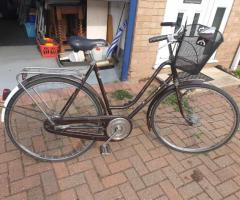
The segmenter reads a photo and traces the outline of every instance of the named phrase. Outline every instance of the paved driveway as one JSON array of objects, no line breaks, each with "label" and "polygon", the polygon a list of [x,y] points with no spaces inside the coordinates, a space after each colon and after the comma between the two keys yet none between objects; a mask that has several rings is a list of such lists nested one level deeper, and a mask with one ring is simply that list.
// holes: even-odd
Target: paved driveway
[{"label": "paved driveway", "polygon": [[[94,199],[98,200],[102,199],[106,200],[115,199],[143,199],[148,200],[153,199],[166,200],[164,199],[176,200],[180,199],[203,200],[210,199],[214,200],[221,199],[235,200],[240,199],[240,144],[239,139],[240,135],[238,134],[225,146],[213,152],[197,155],[184,154],[173,151],[160,144],[147,129],[145,117],[144,113],[140,113],[134,120],[134,128],[130,137],[124,141],[111,143],[113,153],[109,156],[101,156],[99,153],[99,147],[101,143],[97,142],[93,148],[83,155],[75,159],[66,162],[56,163],[38,162],[31,158],[22,154],[10,142],[6,142],[3,127],[0,133],[0,199],[10,200],[11,199],[21,200],[26,199],[32,200],[49,199],[69,199],[81,199],[86,200]],[[227,89],[240,104],[240,87],[232,87]],[[130,86],[133,90],[137,90],[137,86]],[[117,87],[113,85],[112,89]]]}]

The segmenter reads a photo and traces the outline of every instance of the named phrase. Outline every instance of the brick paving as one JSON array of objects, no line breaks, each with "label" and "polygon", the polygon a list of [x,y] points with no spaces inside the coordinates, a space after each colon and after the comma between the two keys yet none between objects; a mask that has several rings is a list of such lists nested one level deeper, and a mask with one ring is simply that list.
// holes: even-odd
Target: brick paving
[{"label": "brick paving", "polygon": [[[110,143],[113,151],[110,156],[101,156],[99,153],[99,147],[102,142],[98,142],[85,154],[69,161],[56,163],[44,162],[39,162],[23,154],[14,147],[11,143],[7,142],[2,125],[0,135],[0,199],[9,200],[22,200],[27,199],[31,200],[54,199],[58,200],[73,199],[87,200],[94,199],[98,200],[125,199],[143,199],[147,200],[154,199],[163,200],[167,199],[174,200],[182,199],[201,200],[211,199],[214,200],[226,199],[230,200],[240,199],[240,137],[239,133],[226,145],[219,149],[209,153],[195,155],[179,153],[171,150],[159,143],[147,129],[145,114],[142,112],[134,118],[134,128],[131,135],[125,141]],[[235,87],[225,88],[235,99],[240,105],[240,87]],[[139,89],[139,85],[135,86],[127,85],[134,90]],[[116,85],[106,87],[114,89],[119,87]]]}]

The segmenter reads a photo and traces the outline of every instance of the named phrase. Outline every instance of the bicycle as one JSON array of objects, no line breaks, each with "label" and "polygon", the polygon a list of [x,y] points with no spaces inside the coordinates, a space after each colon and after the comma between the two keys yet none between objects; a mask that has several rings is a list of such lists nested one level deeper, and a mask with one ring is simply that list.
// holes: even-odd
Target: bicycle
[{"label": "bicycle", "polygon": [[[104,155],[111,153],[109,141],[120,141],[127,138],[130,134],[132,129],[132,118],[145,106],[149,103],[147,114],[147,123],[149,130],[153,131],[159,141],[174,150],[187,153],[202,153],[216,149],[227,143],[237,131],[239,120],[239,112],[235,101],[223,90],[199,80],[179,80],[177,68],[194,75],[199,73],[213,53],[223,41],[222,34],[213,28],[197,25],[184,25],[174,34],[153,37],[148,40],[152,43],[166,40],[170,55],[168,61],[164,62],[159,66],[134,99],[123,105],[110,105],[99,72],[103,63],[94,61],[91,55],[91,51],[94,47],[108,45],[104,40],[77,39],[70,44],[75,52],[82,50],[88,56],[89,68],[86,74],[82,74],[80,70],[58,69],[25,68],[17,77],[19,84],[8,96],[5,102],[2,114],[5,124],[6,131],[11,141],[21,150],[36,159],[44,161],[61,161],[73,158],[82,154],[91,148],[95,141],[105,141],[100,147],[100,152]],[[113,111],[127,109],[136,104],[155,79],[159,83],[158,87],[153,91],[127,116],[113,115]],[[86,82],[93,71],[95,73],[102,97]],[[171,73],[165,81],[156,77],[165,65],[170,65]],[[176,26],[176,23],[165,22],[161,26]],[[176,48],[172,48],[175,43]]]}]

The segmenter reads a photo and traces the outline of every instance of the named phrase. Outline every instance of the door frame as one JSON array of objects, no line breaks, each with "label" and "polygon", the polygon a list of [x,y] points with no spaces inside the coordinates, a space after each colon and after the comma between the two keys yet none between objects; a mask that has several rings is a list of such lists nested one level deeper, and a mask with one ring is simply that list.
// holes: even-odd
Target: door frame
[{"label": "door frame", "polygon": [[231,65],[231,69],[235,71],[237,68],[240,61],[240,42],[239,45],[233,60]]},{"label": "door frame", "polygon": [[[208,26],[211,26],[213,22],[216,11],[218,7],[226,7],[226,8],[223,19],[222,20],[221,25],[219,29],[221,33],[224,33],[225,28],[234,3],[234,0],[218,0],[216,1],[206,1],[204,2],[207,10],[209,10],[205,12],[205,16],[206,17],[202,18],[202,23]],[[173,18],[177,18],[177,14],[182,11],[184,12],[185,9],[179,8],[181,9],[176,12],[174,10],[174,13],[168,11],[172,8],[174,8],[178,9],[176,3],[177,2],[182,1],[184,0],[167,0],[166,9],[165,7],[164,21],[169,21],[169,17],[171,19],[174,15],[175,17]],[[152,67],[156,69],[159,66],[160,62],[160,51],[158,50],[156,61],[154,66]],[[162,29],[162,34],[167,34],[167,32],[172,30],[173,31],[174,29],[170,27],[165,27],[163,28]],[[209,58],[209,63],[214,63],[218,61],[213,58],[215,58],[216,53],[216,51],[210,59]],[[185,18],[184,16],[182,21],[186,20],[186,16]],[[162,46],[160,41],[159,48]]]},{"label": "door frame", "polygon": [[[221,22],[221,24],[219,28],[219,30],[223,35],[231,12],[234,2],[234,0],[218,0],[215,5],[214,3],[212,6],[212,10],[208,20],[208,24],[212,24],[217,10],[217,8],[226,7],[226,10],[225,10],[223,18]],[[209,59],[208,63],[214,63],[219,62],[217,61],[219,60],[215,59],[217,50],[216,50],[210,59]],[[226,1],[229,4],[226,6]]]}]

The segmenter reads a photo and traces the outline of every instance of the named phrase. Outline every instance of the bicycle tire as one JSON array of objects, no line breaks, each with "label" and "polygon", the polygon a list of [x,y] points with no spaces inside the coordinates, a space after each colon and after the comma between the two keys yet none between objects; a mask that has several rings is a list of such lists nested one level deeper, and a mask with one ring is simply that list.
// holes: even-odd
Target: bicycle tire
[{"label": "bicycle tire", "polygon": [[[15,145],[18,148],[35,159],[43,161],[65,161],[76,157],[82,154],[91,148],[95,141],[93,140],[85,140],[77,138],[72,138],[47,132],[43,127],[43,122],[37,123],[38,120],[31,119],[30,117],[39,118],[43,121],[47,118],[41,114],[23,88],[21,88],[10,100],[7,106],[5,116],[5,126],[6,132],[10,139]],[[31,92],[35,89],[39,89],[38,92],[42,96],[49,107],[48,113],[59,111],[62,107],[63,103],[68,100],[63,94],[67,94],[72,95],[71,90],[80,87],[80,83],[75,80],[61,77],[57,77],[45,76],[29,82],[25,86]],[[75,107],[71,107],[66,115],[74,116],[78,116],[87,112],[87,113],[95,115],[101,115],[104,113],[103,108],[92,88],[83,86],[79,95],[73,103]],[[87,101],[88,99],[95,110],[88,110],[87,105],[91,106]],[[62,83],[65,87],[63,88],[55,87]],[[24,115],[19,114],[13,111],[24,112]],[[35,143],[33,138],[40,139]],[[81,103],[77,111],[77,103]],[[38,129],[33,127],[38,125]],[[35,144],[40,146],[35,148]],[[64,99],[64,102],[60,101]],[[55,111],[52,109],[55,107]],[[17,127],[13,127],[14,124]]]},{"label": "bicycle tire", "polygon": [[[183,94],[182,102],[184,113],[193,124],[190,126],[180,113],[179,107],[177,103],[176,90],[172,89],[163,94],[154,104],[150,116],[150,122],[153,132],[162,143],[174,150],[187,153],[202,153],[217,149],[229,141],[237,131],[239,123],[239,111],[237,105],[231,96],[221,89],[209,84],[201,83],[195,83],[186,85],[182,84],[179,87],[181,94]],[[207,145],[203,144],[207,142]]]}]

